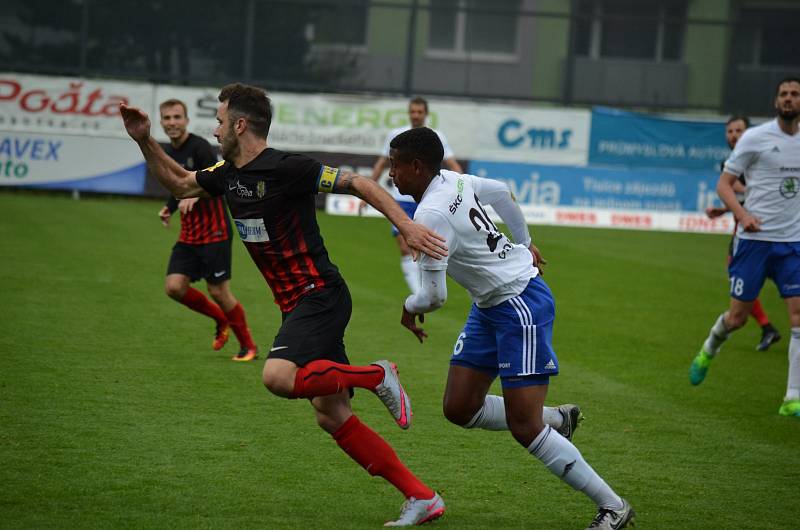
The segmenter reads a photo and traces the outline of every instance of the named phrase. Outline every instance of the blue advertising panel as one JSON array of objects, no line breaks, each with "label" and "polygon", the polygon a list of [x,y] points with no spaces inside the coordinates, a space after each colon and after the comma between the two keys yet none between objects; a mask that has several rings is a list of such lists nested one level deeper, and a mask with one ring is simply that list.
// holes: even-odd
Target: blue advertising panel
[{"label": "blue advertising panel", "polygon": [[694,170],[718,171],[720,162],[726,159],[730,151],[725,140],[725,127],[723,122],[705,122],[676,120],[601,107],[595,107],[592,112],[589,155],[589,164],[615,166],[674,168]]},{"label": "blue advertising panel", "polygon": [[660,211],[702,211],[707,207],[721,205],[716,193],[717,173],[711,172],[640,169],[555,166],[485,161],[470,161],[469,170],[474,175],[505,181],[521,204],[612,209]]}]

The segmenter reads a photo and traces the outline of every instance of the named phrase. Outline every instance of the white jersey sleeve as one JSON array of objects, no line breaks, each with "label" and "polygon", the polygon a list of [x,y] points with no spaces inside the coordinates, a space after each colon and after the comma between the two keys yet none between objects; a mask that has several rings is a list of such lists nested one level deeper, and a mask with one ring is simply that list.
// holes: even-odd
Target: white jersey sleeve
[{"label": "white jersey sleeve", "polygon": [[754,141],[754,135],[748,134],[749,130],[742,135],[735,147],[724,164],[723,171],[738,177],[745,173],[746,169],[751,165],[758,154],[757,145],[757,141]]},{"label": "white jersey sleeve", "polygon": [[481,202],[492,206],[503,221],[509,228],[515,243],[527,246],[531,244],[531,239],[527,224],[520,208],[507,185],[501,181],[472,176],[472,183]]},{"label": "white jersey sleeve", "polygon": [[[455,236],[455,232],[448,220],[443,214],[434,210],[426,209],[417,212],[414,217],[414,221],[424,225],[443,237],[448,250],[448,255],[456,251],[458,243]],[[425,270],[446,270],[448,263],[448,257],[446,256],[441,259],[436,259],[422,253],[420,258],[419,265],[420,269]]]}]

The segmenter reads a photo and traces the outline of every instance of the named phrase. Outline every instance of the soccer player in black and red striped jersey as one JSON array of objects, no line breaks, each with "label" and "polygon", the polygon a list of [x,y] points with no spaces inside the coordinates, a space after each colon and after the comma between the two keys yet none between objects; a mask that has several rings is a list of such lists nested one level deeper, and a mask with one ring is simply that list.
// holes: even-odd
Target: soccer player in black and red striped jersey
[{"label": "soccer player in black and red striped jersey", "polygon": [[189,172],[169,158],[151,137],[149,117],[139,109],[121,103],[120,110],[128,133],[138,144],[153,174],[177,197],[225,195],[240,236],[255,263],[269,285],[282,314],[282,324],[263,369],[262,382],[273,394],[287,398],[304,398],[311,401],[319,426],[332,435],[339,447],[371,474],[383,477],[407,497],[399,519],[386,525],[407,527],[440,517],[446,508],[440,496],[408,470],[388,443],[353,414],[350,401],[352,388],[369,389],[379,397],[402,429],[411,426],[411,406],[392,363],[382,360],[366,366],[351,366],[342,339],[351,314],[351,299],[346,284],[328,256],[317,224],[314,195],[319,192],[348,193],[361,198],[384,214],[397,227],[413,251],[421,251],[437,259],[447,254],[442,238],[424,226],[414,223],[382,188],[369,178],[326,166],[310,158],[269,148],[266,141],[271,121],[270,100],[262,89],[234,83],[221,89],[215,135],[221,145],[224,161],[205,171]]},{"label": "soccer player in black and red striped jersey", "polygon": [[[176,199],[173,195],[158,213],[163,225],[167,227],[171,216],[178,209],[181,214],[181,229],[178,241],[172,249],[165,282],[165,290],[168,296],[197,312],[212,318],[216,323],[216,331],[212,346],[213,350],[220,350],[228,340],[229,328],[233,329],[241,346],[233,361],[249,361],[257,358],[257,348],[248,329],[244,309],[230,290],[231,266],[231,228],[226,209],[224,197]],[[201,137],[188,132],[187,128],[189,120],[185,103],[175,98],[161,102],[159,107],[162,127],[171,142],[162,145],[167,155],[187,170],[196,170],[213,166],[218,160],[211,145]],[[201,278],[205,279],[209,294],[214,301],[209,300],[200,290],[191,287],[191,283]]]}]

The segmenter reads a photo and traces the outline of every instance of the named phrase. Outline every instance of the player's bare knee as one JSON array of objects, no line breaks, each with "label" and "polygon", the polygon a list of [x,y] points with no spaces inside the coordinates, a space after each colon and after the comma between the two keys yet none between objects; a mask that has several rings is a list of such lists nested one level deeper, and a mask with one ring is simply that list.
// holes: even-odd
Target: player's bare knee
[{"label": "player's bare knee", "polygon": [[214,284],[208,283],[207,287],[209,295],[225,310],[230,310],[236,305],[237,301],[232,294],[227,286],[227,283],[219,284]]},{"label": "player's bare knee", "polygon": [[447,420],[454,424],[462,427],[466,427],[475,415],[478,410],[473,410],[458,403],[445,399],[443,403],[443,413]]},{"label": "player's bare knee", "polygon": [[185,295],[187,289],[179,282],[169,282],[169,281],[165,283],[165,292],[167,296],[179,302]]},{"label": "player's bare knee", "polygon": [[528,447],[543,429],[545,425],[540,421],[538,421],[534,418],[518,418],[507,417],[507,422],[511,433],[516,441],[525,447]]},{"label": "player's bare knee", "polygon": [[317,411],[316,414],[316,421],[320,428],[327,432],[332,434],[336,432],[352,414],[352,412],[346,416],[334,413],[334,414]]},{"label": "player's bare knee", "polygon": [[272,370],[266,362],[264,369],[262,372],[262,382],[267,389],[274,394],[283,397],[291,397],[294,389],[294,377],[289,377],[284,371]]},{"label": "player's bare knee", "polygon": [[749,312],[737,311],[729,311],[725,317],[725,326],[729,331],[733,331],[743,327],[746,323],[749,316]]}]

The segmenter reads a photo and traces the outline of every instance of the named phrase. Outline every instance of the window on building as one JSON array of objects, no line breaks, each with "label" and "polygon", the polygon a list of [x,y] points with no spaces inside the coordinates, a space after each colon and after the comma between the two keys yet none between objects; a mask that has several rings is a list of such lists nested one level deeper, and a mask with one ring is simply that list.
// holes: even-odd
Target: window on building
[{"label": "window on building", "polygon": [[367,46],[367,23],[369,7],[369,0],[320,0],[304,6],[309,12],[309,22],[306,28],[306,37],[311,44],[318,45]]},{"label": "window on building", "polygon": [[755,7],[742,7],[739,13],[738,22],[733,39],[733,51],[736,64],[759,66],[800,66],[800,41],[797,37],[797,22],[800,18],[800,7],[790,8],[761,8]]},{"label": "window on building", "polygon": [[518,13],[520,6],[520,0],[495,0],[490,4],[476,0],[430,0],[429,16],[430,15],[428,48],[432,51],[459,54],[516,55],[517,50],[517,39]]},{"label": "window on building", "polygon": [[72,0],[57,2],[46,0],[5,0],[0,15],[0,63],[7,69],[40,73],[47,72],[75,72],[80,65],[83,4],[78,0]]},{"label": "window on building", "polygon": [[686,10],[686,0],[579,0],[576,27],[576,54],[596,59],[603,58],[622,58],[655,61],[676,61],[682,58]]}]

